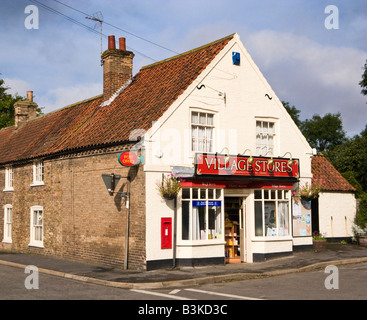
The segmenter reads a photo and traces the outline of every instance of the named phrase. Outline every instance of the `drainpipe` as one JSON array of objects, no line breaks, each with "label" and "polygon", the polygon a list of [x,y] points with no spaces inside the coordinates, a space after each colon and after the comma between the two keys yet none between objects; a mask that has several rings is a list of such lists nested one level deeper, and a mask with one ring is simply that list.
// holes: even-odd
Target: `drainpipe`
[{"label": "drainpipe", "polygon": [[128,262],[129,244],[129,230],[130,212],[130,179],[128,176],[127,181],[128,179],[127,188],[127,193],[126,204],[127,212],[126,231],[126,237],[125,250],[125,254],[124,269],[127,270],[128,268]]},{"label": "drainpipe", "polygon": [[175,196],[174,201],[174,218],[173,235],[173,268],[176,268],[176,248],[177,236],[176,232],[177,226],[177,196]]}]

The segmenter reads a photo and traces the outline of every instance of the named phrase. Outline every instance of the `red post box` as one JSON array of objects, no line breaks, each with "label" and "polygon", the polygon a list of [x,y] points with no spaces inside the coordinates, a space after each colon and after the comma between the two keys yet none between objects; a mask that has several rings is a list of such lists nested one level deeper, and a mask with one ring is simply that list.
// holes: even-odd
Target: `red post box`
[{"label": "red post box", "polygon": [[161,249],[172,249],[172,218],[161,218]]}]

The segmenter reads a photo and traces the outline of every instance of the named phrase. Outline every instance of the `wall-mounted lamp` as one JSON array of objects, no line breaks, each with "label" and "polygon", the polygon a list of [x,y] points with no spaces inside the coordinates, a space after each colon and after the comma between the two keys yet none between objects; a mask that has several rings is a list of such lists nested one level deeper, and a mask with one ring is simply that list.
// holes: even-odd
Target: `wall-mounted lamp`
[{"label": "wall-mounted lamp", "polygon": [[270,165],[274,165],[274,162],[273,155],[272,151],[268,151],[264,156],[265,157],[270,153],[271,154],[271,158],[268,160],[268,164]]},{"label": "wall-mounted lamp", "polygon": [[228,148],[225,147],[220,153],[221,155],[223,151],[226,150],[227,152],[225,158],[225,166],[227,166],[228,162],[229,164],[230,158],[229,152]]},{"label": "wall-mounted lamp", "polygon": [[253,162],[254,164],[254,159],[252,155],[252,153],[250,149],[246,149],[242,154],[238,154],[241,156],[241,155],[245,155],[245,154],[248,150],[250,153],[250,157],[248,159],[248,163],[252,164]]},{"label": "wall-mounted lamp", "polygon": [[292,158],[292,154],[290,152],[286,152],[282,157],[282,158],[286,157],[284,156],[288,154],[290,155],[290,159],[288,160],[288,164],[289,166],[293,166],[294,164],[294,160]]}]

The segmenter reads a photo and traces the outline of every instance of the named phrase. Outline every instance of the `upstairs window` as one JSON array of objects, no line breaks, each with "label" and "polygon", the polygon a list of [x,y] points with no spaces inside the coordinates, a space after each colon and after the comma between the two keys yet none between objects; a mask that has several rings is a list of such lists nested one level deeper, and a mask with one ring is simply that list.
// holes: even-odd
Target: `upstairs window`
[{"label": "upstairs window", "polygon": [[268,152],[272,155],[274,154],[274,150],[275,130],[275,124],[274,122],[262,121],[256,121],[256,151],[259,156],[263,156]]},{"label": "upstairs window", "polygon": [[32,186],[43,185],[44,185],[44,165],[43,161],[38,161],[33,163],[33,181]]},{"label": "upstairs window", "polygon": [[5,187],[4,191],[12,191],[14,190],[13,185],[13,168],[11,167],[6,167],[5,170]]},{"label": "upstairs window", "polygon": [[213,146],[214,124],[214,114],[199,112],[192,112],[191,117],[192,146],[192,151],[195,152],[209,153],[213,152]]}]

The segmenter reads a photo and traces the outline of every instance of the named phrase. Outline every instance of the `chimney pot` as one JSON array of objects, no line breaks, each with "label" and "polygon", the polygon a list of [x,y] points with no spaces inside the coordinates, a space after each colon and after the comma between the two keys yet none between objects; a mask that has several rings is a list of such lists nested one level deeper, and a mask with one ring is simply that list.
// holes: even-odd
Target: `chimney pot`
[{"label": "chimney pot", "polygon": [[27,91],[27,100],[31,102],[33,102],[33,91]]},{"label": "chimney pot", "polygon": [[34,102],[33,101],[33,91],[27,91],[27,96],[26,100],[22,101],[18,101],[14,104],[15,122],[15,128],[17,129],[21,127],[21,125],[28,121],[37,117],[37,111],[38,105]]},{"label": "chimney pot", "polygon": [[126,51],[126,38],[122,37],[120,38],[119,39],[119,49],[125,51]]},{"label": "chimney pot", "polygon": [[115,37],[114,35],[110,35],[109,37],[108,35],[108,47],[109,51],[111,49],[116,49],[115,41]]}]

